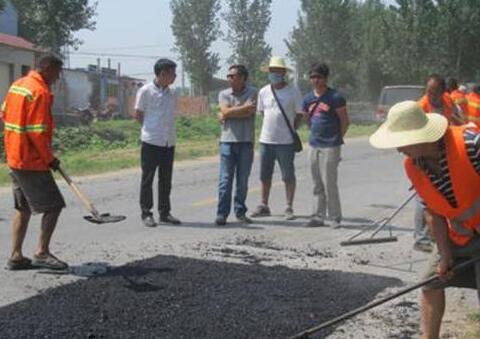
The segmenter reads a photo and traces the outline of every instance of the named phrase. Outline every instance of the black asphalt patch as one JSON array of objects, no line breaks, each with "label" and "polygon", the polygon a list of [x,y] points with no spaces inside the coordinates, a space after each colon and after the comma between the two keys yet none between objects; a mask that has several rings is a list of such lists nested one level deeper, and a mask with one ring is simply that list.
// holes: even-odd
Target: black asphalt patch
[{"label": "black asphalt patch", "polygon": [[[109,270],[104,274],[59,287],[50,289],[37,296],[0,308],[0,338],[196,338],[285,338],[298,332],[370,302],[376,294],[388,287],[401,285],[401,280],[366,274],[331,271],[297,270],[281,266],[270,267],[209,261],[168,256],[158,256]],[[334,328],[319,333],[316,338],[321,338],[332,332]]]}]

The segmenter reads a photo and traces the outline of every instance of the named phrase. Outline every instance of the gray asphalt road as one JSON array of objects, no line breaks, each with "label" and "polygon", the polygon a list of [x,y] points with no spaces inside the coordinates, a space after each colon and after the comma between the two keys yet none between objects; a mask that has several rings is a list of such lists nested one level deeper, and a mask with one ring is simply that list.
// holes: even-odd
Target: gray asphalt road
[{"label": "gray asphalt road", "polygon": [[[214,226],[218,170],[217,158],[176,163],[172,198],[173,214],[184,222],[181,226],[161,226],[152,229],[143,227],[140,221],[138,203],[139,171],[135,170],[75,180],[101,211],[127,215],[127,220],[119,224],[93,225],[83,220],[84,209],[65,185],[61,184],[68,206],[62,215],[52,246],[53,251],[73,266],[67,274],[52,274],[40,271],[11,272],[1,271],[0,318],[0,337],[38,336],[53,337],[69,332],[78,337],[86,337],[91,333],[105,337],[190,337],[271,338],[282,337],[371,300],[377,294],[415,280],[425,255],[411,251],[413,205],[409,205],[393,220],[394,232],[399,239],[398,243],[340,248],[339,243],[368,224],[389,214],[409,195],[408,184],[403,173],[401,156],[392,151],[373,150],[364,139],[351,139],[343,149],[339,180],[345,220],[340,229],[319,228],[311,229],[302,227],[312,209],[312,192],[310,175],[305,152],[298,155],[296,161],[298,185],[294,208],[297,220],[286,222],[281,215],[285,207],[284,188],[277,175],[273,186],[271,204],[273,216],[257,220],[255,224],[246,227],[233,221],[223,228]],[[374,320],[359,318],[355,333],[357,337],[383,338],[387,329],[399,339],[415,333],[418,314],[413,297],[398,302],[398,309]],[[0,246],[3,260],[8,256],[11,209],[11,194],[7,189],[0,192]],[[148,299],[157,298],[163,300],[153,309],[179,308],[162,320],[166,323],[148,332],[154,316],[149,310],[141,310],[142,303],[126,301],[136,297]],[[167,267],[179,277],[174,285],[166,287],[163,275],[157,272],[139,281],[138,274],[111,274],[123,270],[126,263],[128,273],[146,266]],[[260,199],[257,157],[250,180],[248,205],[252,210]],[[39,217],[33,217],[25,246],[25,254],[32,254],[38,232]],[[46,317],[36,315],[23,332],[14,326],[26,309],[36,310]],[[264,312],[259,297],[272,289],[278,289],[278,293],[268,301],[277,312]],[[136,309],[141,313],[129,332],[119,325]],[[330,338],[344,338],[350,329],[346,326],[330,333]],[[323,271],[327,272],[324,286],[312,284]],[[228,290],[208,287],[218,284],[219,279],[230,286]],[[389,326],[392,317],[405,324],[405,328]],[[331,299],[327,307],[317,307],[325,296]],[[286,278],[283,285],[275,267],[280,267]],[[200,289],[199,295],[194,296],[186,292],[192,289]],[[92,304],[99,292],[103,304]],[[210,300],[218,300],[218,308],[214,312]],[[312,285],[316,288],[317,299],[312,296]],[[103,314],[108,314],[108,321],[100,321]],[[290,270],[301,270],[297,278]],[[295,310],[294,318],[285,308]],[[48,305],[58,310],[50,314]],[[87,309],[94,314],[81,316]],[[253,318],[247,316],[249,304]],[[227,269],[231,274],[219,274]],[[213,320],[219,326],[209,326]],[[191,280],[199,281],[192,287]],[[242,307],[231,307],[240,302]],[[192,268],[185,271],[184,264]],[[58,324],[50,327],[49,321]],[[184,314],[184,321],[177,320]]]}]

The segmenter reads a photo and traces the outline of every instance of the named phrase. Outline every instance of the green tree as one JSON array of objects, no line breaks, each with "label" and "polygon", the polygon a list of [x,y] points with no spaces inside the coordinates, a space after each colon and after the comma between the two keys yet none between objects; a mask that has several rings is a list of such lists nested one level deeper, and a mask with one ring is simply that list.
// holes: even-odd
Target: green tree
[{"label": "green tree", "polygon": [[81,44],[80,40],[74,37],[73,33],[82,29],[88,29],[93,30],[95,26],[94,18],[96,14],[97,1],[90,4],[88,0],[11,0],[16,8],[19,16],[19,35],[46,49],[59,53],[62,47],[67,46],[77,47]]},{"label": "green tree", "polygon": [[312,62],[323,62],[328,63],[332,71],[331,79],[333,83],[346,87],[355,85],[354,66],[358,53],[355,48],[353,31],[351,27],[355,14],[356,2],[351,0],[302,0],[297,25],[293,30],[290,37],[286,42],[289,51],[289,55],[294,61],[301,76],[305,75]]},{"label": "green tree", "polygon": [[480,78],[480,46],[479,42],[480,22],[480,0],[450,1],[437,1],[439,20],[441,24],[438,31],[444,47],[441,68],[448,74],[463,80],[474,80]]},{"label": "green tree", "polygon": [[385,22],[389,20],[389,12],[387,7],[383,4],[381,0],[367,0],[361,4],[357,4],[356,13],[351,27],[353,31],[355,48],[359,56],[355,58],[355,72],[356,93],[360,98],[367,99],[372,101],[377,100],[382,87],[388,83],[389,77],[384,71],[383,65],[387,62],[384,53],[386,46]]},{"label": "green tree", "polygon": [[231,56],[228,62],[245,64],[250,73],[250,79],[252,83],[258,86],[266,82],[266,74],[260,71],[261,65],[266,63],[271,55],[271,47],[265,42],[265,34],[269,26],[271,19],[271,13],[270,8],[272,0],[227,0],[228,11],[223,16],[228,25],[228,32],[226,40],[231,46],[233,51]]},{"label": "green tree", "polygon": [[176,44],[175,51],[179,53],[185,71],[189,74],[194,93],[200,95],[207,95],[210,87],[213,75],[218,71],[220,59],[218,53],[214,53],[210,51],[211,44],[220,36],[219,21],[217,14],[220,10],[220,0],[172,0],[170,4],[173,15],[173,20],[171,25]]},{"label": "green tree", "polygon": [[5,0],[0,0],[0,13],[2,12],[5,6]]}]

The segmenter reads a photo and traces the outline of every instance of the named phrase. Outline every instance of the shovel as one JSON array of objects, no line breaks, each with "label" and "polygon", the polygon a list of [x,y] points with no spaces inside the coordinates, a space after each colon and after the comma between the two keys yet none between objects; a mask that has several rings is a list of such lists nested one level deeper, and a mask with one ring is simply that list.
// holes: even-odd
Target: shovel
[{"label": "shovel", "polygon": [[[290,337],[289,339],[308,339],[315,333],[326,328],[337,324],[353,317],[359,314],[385,303],[400,296],[440,279],[439,275],[434,275],[429,278],[399,291],[398,292],[386,297],[355,309],[351,311],[323,323],[317,326],[310,328]],[[458,264],[450,269],[451,273],[455,274],[473,265],[477,267],[480,260],[480,256],[476,256],[468,260]],[[478,273],[476,273],[477,281],[480,280],[478,277]]]},{"label": "shovel", "polygon": [[71,179],[61,166],[58,166],[58,171],[82,203],[91,214],[92,215],[84,216],[87,221],[98,224],[113,223],[121,221],[126,219],[126,217],[121,215],[111,215],[108,213],[103,213],[101,214],[81,191],[78,187]]}]

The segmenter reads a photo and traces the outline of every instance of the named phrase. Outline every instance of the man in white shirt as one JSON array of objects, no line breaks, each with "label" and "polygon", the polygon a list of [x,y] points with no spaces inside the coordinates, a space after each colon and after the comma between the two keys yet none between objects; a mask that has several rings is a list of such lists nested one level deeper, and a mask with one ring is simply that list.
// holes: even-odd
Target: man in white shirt
[{"label": "man in white shirt", "polygon": [[300,91],[294,86],[287,83],[285,79],[287,68],[284,59],[277,57],[272,57],[268,68],[270,84],[264,87],[259,91],[257,109],[263,116],[263,121],[260,139],[261,178],[262,188],[262,202],[251,215],[252,217],[267,216],[271,215],[268,203],[275,161],[279,164],[286,190],[287,206],[285,212],[285,219],[290,220],[294,219],[293,210],[293,202],[296,184],[294,161],[295,155],[294,140],[286,121],[272,91],[276,94],[292,128],[296,129],[302,118],[302,97]]},{"label": "man in white shirt", "polygon": [[176,97],[169,87],[174,81],[176,77],[176,63],[168,59],[159,59],[154,66],[155,80],[145,85],[137,92],[135,108],[136,112],[136,119],[142,124],[141,135],[141,159],[142,175],[140,191],[140,199],[141,217],[145,226],[154,228],[157,224],[154,219],[151,210],[153,206],[153,196],[152,185],[155,174],[158,167],[158,207],[160,222],[167,224],[180,224],[180,221],[170,214],[170,197],[175,146],[176,139],[175,124]]}]

